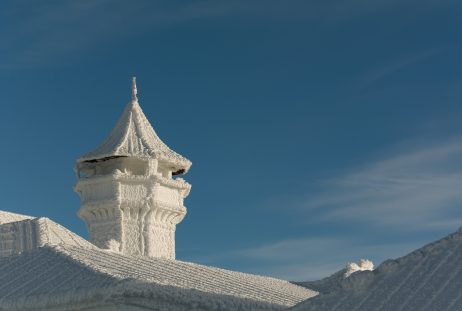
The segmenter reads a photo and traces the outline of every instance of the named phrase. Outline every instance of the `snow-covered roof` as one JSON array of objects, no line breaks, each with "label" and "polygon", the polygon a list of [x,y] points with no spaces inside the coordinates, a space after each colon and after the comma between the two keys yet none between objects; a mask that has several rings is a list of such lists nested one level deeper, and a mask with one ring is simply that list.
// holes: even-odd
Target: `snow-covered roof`
[{"label": "snow-covered roof", "polygon": [[45,217],[41,217],[39,218],[26,218],[22,220],[0,224],[0,257],[9,256],[15,254],[19,254],[25,251],[48,245],[63,245],[61,244],[72,245],[87,248],[97,248],[94,245],[72,232],[60,225]]},{"label": "snow-covered roof", "polygon": [[44,217],[5,223],[0,225],[0,310],[66,310],[94,305],[98,308],[115,305],[135,305],[152,310],[194,310],[195,306],[200,310],[280,310],[296,304],[318,293],[283,280],[237,272],[169,259],[125,255],[121,253],[100,249],[62,226]]},{"label": "snow-covered roof", "polygon": [[150,310],[281,310],[294,305],[318,293],[282,280],[236,272],[181,261],[155,258],[129,256],[109,251],[64,244],[56,246],[46,246],[29,251],[19,255],[0,258],[0,310],[26,310],[30,308],[37,310],[68,310],[70,306],[98,304],[98,306],[116,304],[135,305]]},{"label": "snow-covered roof", "polygon": [[0,210],[0,224],[4,224],[6,223],[18,221],[27,219],[31,219],[35,217],[31,216],[30,216],[19,214]]},{"label": "snow-covered roof", "polygon": [[462,228],[456,232],[396,260],[389,260],[384,262],[374,271],[355,272],[348,278],[338,278],[338,284],[328,279],[329,288],[324,287],[319,296],[301,303],[290,310],[299,311],[367,311],[371,310],[380,311],[453,311],[462,310]]},{"label": "snow-covered roof", "polygon": [[143,112],[138,102],[135,78],[133,78],[132,97],[119,120],[107,139],[95,149],[84,155],[77,161],[80,162],[100,160],[114,157],[125,156],[144,158],[155,158],[170,165],[174,172],[180,172],[187,171],[191,165],[190,161],[169,148],[158,136]]}]

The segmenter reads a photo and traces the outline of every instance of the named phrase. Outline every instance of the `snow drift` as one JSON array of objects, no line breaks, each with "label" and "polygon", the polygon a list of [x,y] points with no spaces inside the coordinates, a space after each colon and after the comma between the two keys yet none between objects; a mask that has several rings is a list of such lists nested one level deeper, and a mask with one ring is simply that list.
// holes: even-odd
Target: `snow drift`
[{"label": "snow drift", "polygon": [[[342,271],[322,282],[318,281],[318,288],[312,287],[321,291],[319,296],[309,299],[290,309],[296,311],[385,311],[462,311],[462,228],[456,232],[398,259],[385,261],[375,271],[357,271],[347,278],[341,278]],[[317,282],[305,283],[309,285]]]}]

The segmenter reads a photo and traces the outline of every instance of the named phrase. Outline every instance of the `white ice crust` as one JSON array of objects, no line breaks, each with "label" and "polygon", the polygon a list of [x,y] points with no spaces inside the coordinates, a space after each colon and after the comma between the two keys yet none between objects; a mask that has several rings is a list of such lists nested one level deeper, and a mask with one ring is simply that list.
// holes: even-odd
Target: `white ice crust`
[{"label": "white ice crust", "polygon": [[64,243],[60,245],[39,247],[19,254],[0,258],[0,310],[103,310],[104,306],[111,310],[117,310],[116,306],[126,306],[125,310],[135,310],[129,306],[136,306],[148,310],[282,310],[317,294],[318,293],[282,280],[236,272],[175,260],[134,256],[129,256],[118,253]]},{"label": "white ice crust", "polygon": [[134,79],[132,89],[132,99],[126,107],[121,117],[107,139],[99,146],[81,157],[78,162],[101,159],[109,157],[122,156],[153,159],[157,159],[161,162],[166,162],[175,170],[183,169],[186,171],[190,168],[191,164],[189,160],[170,149],[158,136],[143,112],[138,101],[135,81]]},{"label": "white ice crust", "polygon": [[374,269],[374,265],[372,261],[365,259],[361,259],[359,263],[353,263],[355,262],[349,263],[347,264],[345,273],[344,274],[345,277],[349,277],[352,274],[358,271],[371,271]]},{"label": "white ice crust", "polygon": [[27,218],[23,220],[1,224],[0,225],[0,257],[10,256],[11,255],[20,254],[26,250],[30,250],[47,245],[62,245],[62,244],[78,246],[93,249],[97,248],[94,245],[58,224],[45,217],[38,218]]},{"label": "white ice crust", "polygon": [[462,310],[462,229],[438,241],[434,242],[399,259],[386,261],[373,271],[358,271],[341,280],[339,286],[333,290],[329,290],[312,299],[308,299],[291,309],[295,311],[371,311],[453,311]]},{"label": "white ice crust", "polygon": [[30,216],[19,214],[0,210],[0,225],[3,224],[11,222],[13,222],[27,219],[31,219],[35,217],[31,216]]},{"label": "white ice crust", "polygon": [[180,178],[172,178],[173,174],[187,171],[191,165],[190,161],[179,155],[166,146],[157,135],[141,109],[138,102],[135,80],[132,87],[132,98],[112,132],[103,144],[77,161],[76,168],[78,180],[75,190],[80,196],[82,204],[78,214],[86,223],[93,243],[99,247],[129,255],[139,255],[175,259],[175,236],[176,226],[186,216],[186,209],[183,203],[192,186]]}]

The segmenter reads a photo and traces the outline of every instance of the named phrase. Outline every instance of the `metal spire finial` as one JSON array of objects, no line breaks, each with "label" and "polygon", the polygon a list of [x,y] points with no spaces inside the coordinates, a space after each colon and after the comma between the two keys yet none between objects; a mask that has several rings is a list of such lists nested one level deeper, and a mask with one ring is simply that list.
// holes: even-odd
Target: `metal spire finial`
[{"label": "metal spire finial", "polygon": [[134,75],[132,78],[132,99],[133,101],[137,101],[138,100],[137,95],[136,78]]}]

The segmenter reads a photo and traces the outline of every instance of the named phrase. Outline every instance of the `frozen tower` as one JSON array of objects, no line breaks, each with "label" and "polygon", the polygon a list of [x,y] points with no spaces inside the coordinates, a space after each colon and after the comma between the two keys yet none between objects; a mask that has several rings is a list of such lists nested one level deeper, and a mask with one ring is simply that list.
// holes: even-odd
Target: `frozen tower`
[{"label": "frozen tower", "polygon": [[182,201],[189,193],[191,186],[182,179],[171,177],[187,172],[191,165],[190,161],[173,151],[159,138],[140,107],[137,96],[136,81],[133,77],[132,97],[119,120],[109,136],[100,146],[78,159],[76,165],[76,170],[78,181],[75,187],[81,198],[81,207],[78,214],[86,223],[93,243],[99,247],[121,252],[126,254],[175,259],[175,226],[184,218],[186,211]]}]

